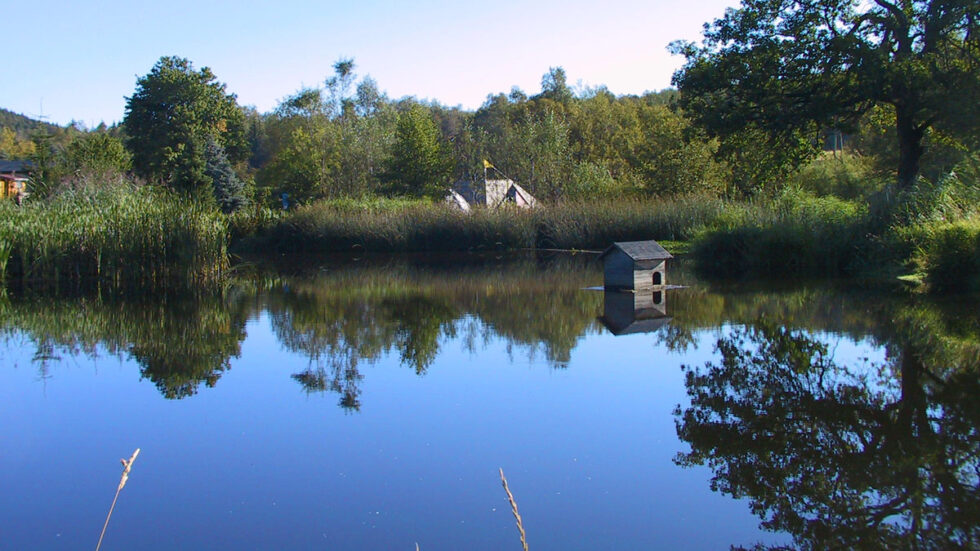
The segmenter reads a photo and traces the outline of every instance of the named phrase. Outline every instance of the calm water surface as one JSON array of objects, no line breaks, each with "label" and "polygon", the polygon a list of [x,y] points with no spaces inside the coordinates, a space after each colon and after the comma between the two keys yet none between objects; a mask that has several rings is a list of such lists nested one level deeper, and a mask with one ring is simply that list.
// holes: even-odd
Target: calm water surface
[{"label": "calm water surface", "polygon": [[142,448],[112,518],[102,549],[416,549],[521,549],[498,469],[502,467],[521,510],[531,549],[726,549],[731,546],[972,548],[980,543],[980,453],[977,362],[980,340],[975,302],[960,298],[951,306],[895,295],[870,295],[831,284],[769,286],[704,284],[680,265],[671,267],[669,281],[690,287],[668,291],[656,308],[633,314],[633,300],[584,289],[601,284],[601,270],[592,257],[423,258],[325,259],[310,267],[244,272],[223,291],[196,297],[121,298],[11,296],[0,300],[0,489],[0,549],[93,549],[122,470],[117,460]]}]

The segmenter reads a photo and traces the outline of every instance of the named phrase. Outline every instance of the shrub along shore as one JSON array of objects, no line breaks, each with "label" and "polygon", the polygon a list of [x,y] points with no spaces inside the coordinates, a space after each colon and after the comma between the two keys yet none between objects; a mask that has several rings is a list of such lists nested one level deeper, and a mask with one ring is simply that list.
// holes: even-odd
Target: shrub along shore
[{"label": "shrub along shore", "polygon": [[871,276],[892,278],[903,275],[935,292],[980,291],[980,221],[970,187],[947,182],[940,186],[923,186],[912,194],[896,198],[883,193],[866,200],[848,200],[791,189],[771,198],[732,202],[707,195],[679,196],[667,199],[625,198],[560,203],[529,210],[509,208],[461,213],[441,204],[414,200],[382,199],[323,201],[287,212],[248,207],[228,216],[208,204],[146,187],[119,185],[95,191],[67,192],[47,202],[19,206],[0,204],[0,276],[8,287],[101,287],[144,289],[205,286],[220,283],[230,264],[228,253],[424,252],[429,251],[455,252],[530,249],[601,250],[614,241],[653,239],[685,243],[701,272],[719,277],[812,276]]}]

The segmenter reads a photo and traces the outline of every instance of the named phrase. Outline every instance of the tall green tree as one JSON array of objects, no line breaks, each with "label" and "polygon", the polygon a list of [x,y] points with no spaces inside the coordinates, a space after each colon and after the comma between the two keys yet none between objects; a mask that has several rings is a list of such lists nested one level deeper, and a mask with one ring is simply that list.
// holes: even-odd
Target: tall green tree
[{"label": "tall green tree", "polygon": [[212,139],[223,148],[233,163],[248,159],[249,149],[245,131],[245,116],[237,104],[235,95],[226,93],[224,84],[220,83],[209,68],[195,69],[189,60],[177,57],[162,57],[148,74],[139,78],[134,95],[128,98],[124,122],[127,138],[127,145],[133,156],[133,167],[137,174],[151,181],[189,192],[199,192],[212,189],[212,180],[206,173],[206,148],[208,140]]},{"label": "tall green tree", "polygon": [[[918,179],[925,135],[935,129],[975,141],[980,123],[980,107],[975,100],[980,94],[980,0],[744,0],[741,6],[706,27],[703,44],[674,43],[673,50],[687,57],[686,65],[674,75],[674,83],[681,91],[681,104],[699,123],[717,135],[730,136],[747,129],[764,133],[772,147],[792,147],[803,136],[815,137],[821,127],[847,129],[875,105],[890,105],[894,110],[898,153],[897,182],[901,188],[908,188]],[[784,162],[797,163],[802,159],[792,156]]]},{"label": "tall green tree", "polygon": [[423,106],[414,103],[405,111],[400,113],[397,124],[393,149],[385,171],[384,178],[391,193],[412,196],[438,198],[445,194],[453,165],[447,147],[441,142],[439,130],[430,114]]},{"label": "tall green tree", "polygon": [[258,182],[277,196],[281,193],[286,193],[290,203],[305,203],[331,195],[330,183],[337,170],[339,157],[337,127],[331,123],[329,116],[329,105],[320,88],[304,88],[282,102],[268,122],[267,129],[270,137],[272,158],[258,175]]}]

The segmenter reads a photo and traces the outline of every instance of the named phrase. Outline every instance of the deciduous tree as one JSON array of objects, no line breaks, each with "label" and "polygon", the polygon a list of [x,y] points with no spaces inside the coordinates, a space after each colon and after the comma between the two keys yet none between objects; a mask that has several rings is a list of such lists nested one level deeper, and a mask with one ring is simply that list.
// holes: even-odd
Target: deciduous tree
[{"label": "deciduous tree", "polygon": [[432,118],[425,108],[417,104],[412,104],[407,110],[399,115],[396,131],[395,144],[385,172],[385,179],[392,193],[413,196],[425,196],[437,198],[445,194],[452,167],[452,162],[447,149],[441,141],[439,130]]},{"label": "deciduous tree", "polygon": [[745,129],[763,131],[775,148],[797,143],[801,133],[815,137],[820,127],[848,128],[864,113],[876,105],[889,105],[894,109],[898,151],[897,180],[901,189],[910,187],[918,176],[926,133],[936,129],[975,141],[980,112],[976,99],[980,93],[980,0],[744,0],[742,5],[706,27],[703,44],[674,43],[673,50],[686,56],[686,65],[673,76],[687,112],[716,135],[729,136]]},{"label": "deciduous tree", "polygon": [[137,173],[148,180],[186,191],[211,190],[212,181],[205,171],[207,141],[212,139],[225,150],[232,162],[247,160],[249,149],[245,134],[245,117],[237,104],[235,95],[226,93],[224,84],[220,83],[209,68],[195,69],[189,60],[176,57],[162,57],[148,74],[139,78],[134,95],[128,98],[124,121],[127,137],[127,145],[133,156],[133,167]]}]

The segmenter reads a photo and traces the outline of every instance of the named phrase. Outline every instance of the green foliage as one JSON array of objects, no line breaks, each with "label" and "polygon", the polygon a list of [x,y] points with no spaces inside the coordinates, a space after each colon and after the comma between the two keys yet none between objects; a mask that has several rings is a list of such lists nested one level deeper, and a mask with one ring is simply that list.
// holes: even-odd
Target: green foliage
[{"label": "green foliage", "polygon": [[[796,0],[748,1],[706,27],[704,44],[677,43],[673,50],[686,56],[686,66],[674,76],[685,110],[713,134],[725,137],[738,135],[746,130],[766,136],[771,150],[816,136],[819,128],[849,129],[874,105],[890,105],[894,110],[899,159],[897,167],[899,187],[910,188],[919,172],[924,136],[932,127],[952,136],[971,137],[980,125],[980,108],[966,99],[980,94],[980,50],[976,2],[908,1],[866,3],[834,0],[807,2]],[[795,165],[806,158],[795,154],[785,160]]]},{"label": "green foliage", "polygon": [[11,160],[18,160],[30,158],[33,154],[35,150],[35,145],[32,140],[18,136],[16,132],[10,128],[5,127],[0,130],[0,159]]},{"label": "green foliage", "polygon": [[643,102],[636,113],[640,138],[635,140],[629,149],[627,158],[634,173],[640,176],[645,192],[657,194],[713,192],[717,193],[723,190],[722,168],[711,158],[717,146],[694,130],[684,118],[664,106]]},{"label": "green foliage", "polygon": [[64,171],[68,174],[75,176],[85,173],[96,176],[123,173],[131,169],[132,163],[131,155],[126,149],[121,139],[102,132],[83,134],[69,143],[64,152]]},{"label": "green foliage", "polygon": [[496,211],[481,210],[468,214],[450,210],[441,205],[420,202],[406,203],[399,201],[379,209],[352,209],[343,203],[339,208],[327,203],[318,203],[300,208],[286,216],[268,235],[268,246],[283,252],[384,251],[462,251],[488,249],[492,250],[525,248],[533,245],[535,232],[531,215],[524,211],[515,209]]},{"label": "green foliage", "polygon": [[931,292],[941,293],[974,292],[980,290],[980,218],[971,218],[952,222],[934,222],[896,228],[893,239],[899,242],[896,246],[901,247],[910,258],[912,269],[921,276]]},{"label": "green foliage", "polygon": [[845,199],[861,199],[881,190],[884,182],[873,171],[873,159],[845,152],[838,154],[825,153],[805,166],[788,180],[788,186],[798,188],[818,196],[835,196]]},{"label": "green foliage", "polygon": [[441,198],[447,191],[452,164],[448,149],[441,140],[440,133],[428,111],[420,105],[412,104],[407,110],[399,114],[395,135],[395,141],[390,159],[386,165],[384,178],[389,194],[419,197]]},{"label": "green foliage", "polygon": [[615,198],[597,201],[592,200],[568,201],[561,204],[535,209],[538,230],[537,247],[544,248],[579,249],[603,250],[614,241],[631,241],[652,239],[663,240],[690,240],[706,226],[714,225],[727,206],[719,199],[705,195],[685,195],[666,200],[634,199]]},{"label": "green foliage", "polygon": [[225,85],[218,82],[209,68],[195,69],[188,59],[173,57],[162,57],[148,74],[138,78],[134,95],[128,98],[124,120],[128,147],[133,156],[133,166],[137,174],[149,181],[190,193],[210,193],[213,181],[206,173],[206,148],[208,139],[212,139],[225,150],[232,162],[246,160],[248,153],[244,114],[237,105],[235,95],[225,93]]},{"label": "green foliage", "polygon": [[539,97],[545,99],[561,104],[568,105],[573,99],[573,94],[567,83],[567,78],[565,70],[561,67],[551,67],[547,73],[542,77],[541,87],[542,91]]},{"label": "green foliage", "polygon": [[31,136],[38,133],[52,135],[66,130],[53,124],[37,120],[35,120],[21,114],[16,113],[0,107],[0,129],[10,133],[10,135],[20,140],[29,140]]},{"label": "green foliage", "polygon": [[[900,152],[897,146],[898,142],[895,110],[892,105],[877,105],[862,117],[854,134],[850,137],[847,147],[866,157],[878,174],[894,179],[895,169],[900,163]],[[924,131],[922,142],[923,152],[920,161],[922,178],[934,182],[944,177],[958,163],[970,156],[970,146],[954,138],[947,132],[934,128]]]},{"label": "green foliage", "polygon": [[30,159],[35,164],[29,189],[35,199],[49,196],[56,188],[61,176],[61,172],[58,160],[60,152],[53,135],[38,132],[32,135],[33,149]]},{"label": "green foliage", "polygon": [[706,227],[714,225],[725,210],[725,204],[719,199],[708,196],[684,196],[669,200],[566,201],[560,204],[531,210],[513,209],[477,209],[470,214],[453,211],[440,204],[403,200],[336,200],[320,202],[297,209],[276,222],[246,248],[261,250],[270,248],[283,252],[384,251],[456,251],[534,248],[603,249],[613,241],[650,239],[681,240],[691,239]]},{"label": "green foliage", "polygon": [[393,107],[371,78],[362,78],[353,95],[349,92],[356,78],[352,60],[340,60],[335,65],[335,74],[327,79],[325,88],[305,88],[283,101],[273,114],[263,120],[264,145],[268,158],[256,177],[257,183],[277,204],[281,193],[288,193],[290,203],[306,204],[320,199],[362,195],[378,191],[385,163],[389,155],[398,116]]},{"label": "green foliage", "polygon": [[758,202],[737,210],[730,210],[720,217],[716,225],[697,237],[692,253],[702,270],[712,275],[735,276],[748,274],[757,275],[808,275],[814,277],[832,277],[854,272],[865,267],[865,249],[869,244],[867,238],[867,209],[857,203],[845,201],[834,197],[814,197],[801,192],[788,192],[770,202]]}]

